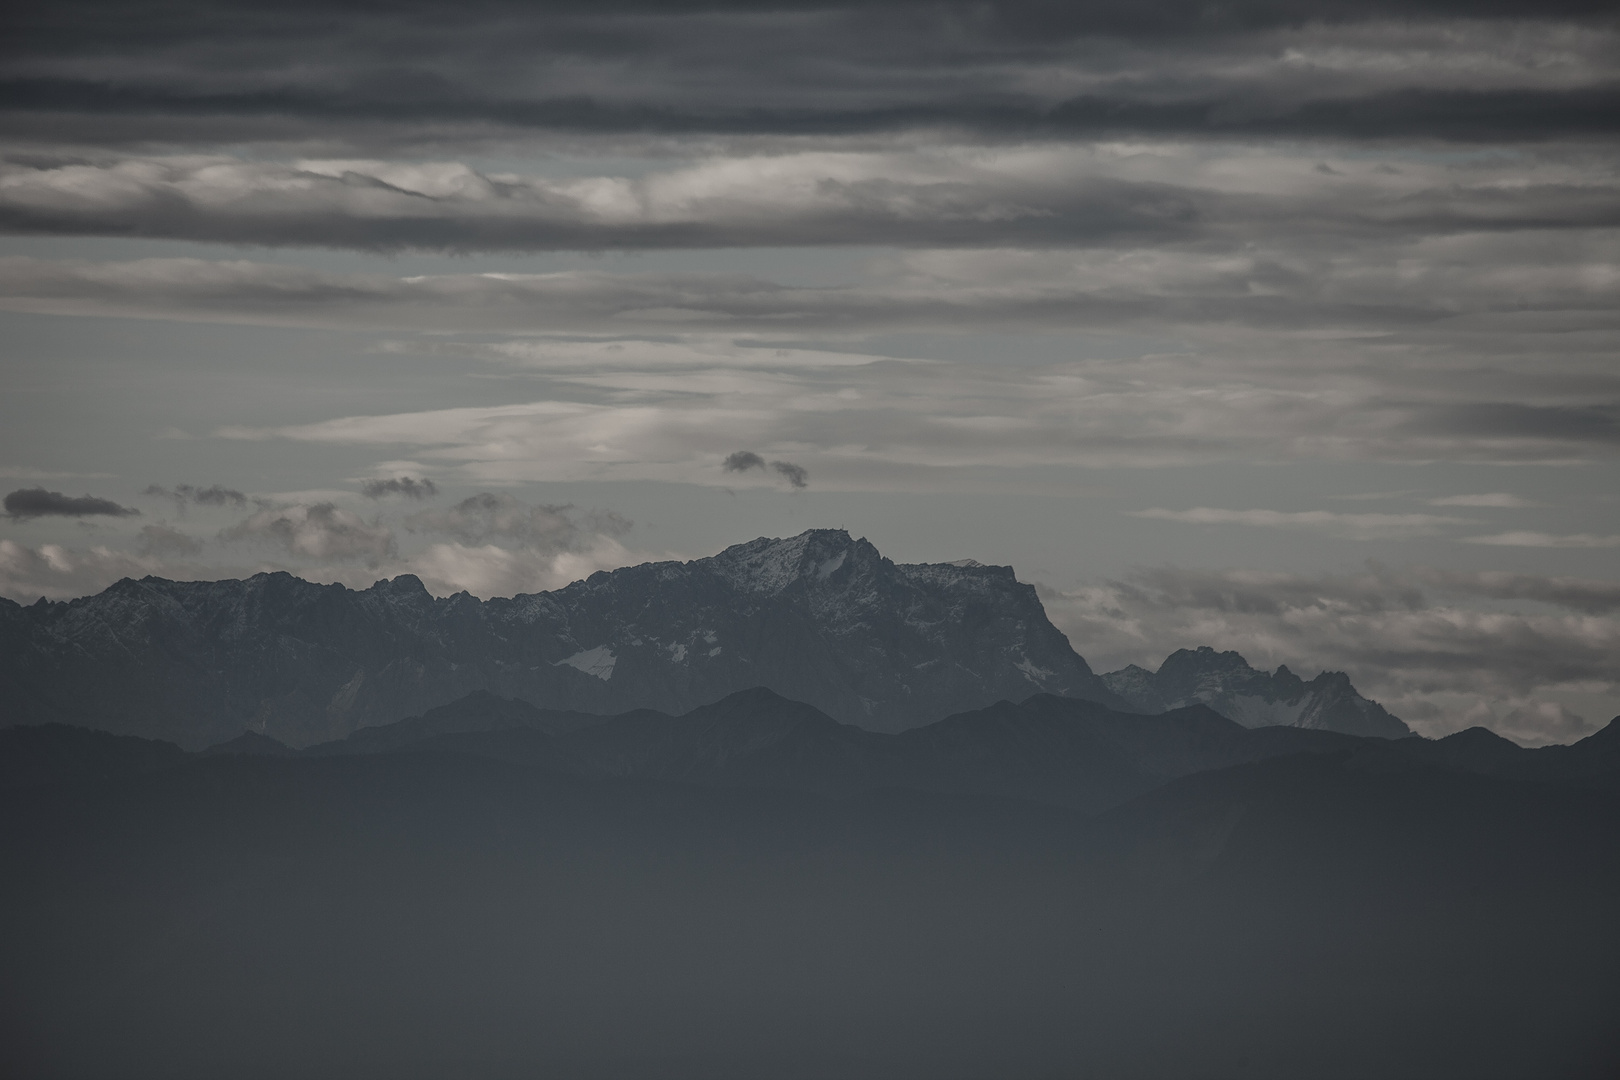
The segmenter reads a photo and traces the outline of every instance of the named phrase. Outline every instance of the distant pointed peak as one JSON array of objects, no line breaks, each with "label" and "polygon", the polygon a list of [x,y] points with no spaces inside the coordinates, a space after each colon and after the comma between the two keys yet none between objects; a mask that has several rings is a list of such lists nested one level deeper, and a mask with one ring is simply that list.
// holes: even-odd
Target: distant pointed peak
[{"label": "distant pointed peak", "polygon": [[727,695],[715,704],[728,702],[741,704],[759,702],[788,702],[792,700],[765,686],[761,685],[739,690]]},{"label": "distant pointed peak", "polygon": [[1476,725],[1441,738],[1438,742],[1443,744],[1458,745],[1487,745],[1496,746],[1503,745],[1517,747],[1517,744],[1486,727]]},{"label": "distant pointed peak", "polygon": [[273,737],[251,730],[247,730],[232,739],[211,746],[202,753],[209,755],[278,756],[297,756],[297,751]]}]

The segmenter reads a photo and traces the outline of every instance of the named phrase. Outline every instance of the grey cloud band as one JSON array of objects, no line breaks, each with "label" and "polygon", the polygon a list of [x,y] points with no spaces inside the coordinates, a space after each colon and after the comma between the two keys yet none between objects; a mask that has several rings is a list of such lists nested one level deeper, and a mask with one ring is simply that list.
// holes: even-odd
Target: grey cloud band
[{"label": "grey cloud band", "polygon": [[80,2],[34,6],[11,18],[0,84],[0,133],[115,145],[151,140],[213,142],[233,123],[236,138],[307,139],[311,125],[340,142],[492,140],[531,130],[621,137],[762,134],[806,137],[933,127],[1065,137],[1147,132],[1275,137],[1525,139],[1616,130],[1612,6],[1584,2],[1240,3],[1045,3],[548,4],[478,3],[447,9],[424,5]]}]

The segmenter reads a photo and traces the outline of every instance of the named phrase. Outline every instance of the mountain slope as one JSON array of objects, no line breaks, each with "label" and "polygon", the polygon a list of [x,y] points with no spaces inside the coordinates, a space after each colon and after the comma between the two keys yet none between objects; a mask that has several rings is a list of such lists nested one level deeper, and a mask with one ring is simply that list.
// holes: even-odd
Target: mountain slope
[{"label": "mountain slope", "polygon": [[1049,621],[1032,587],[1018,582],[1010,568],[963,564],[895,565],[869,543],[837,530],[814,530],[786,540],[760,539],[690,563],[652,563],[599,573],[557,591],[480,601],[464,593],[436,600],[411,576],[357,590],[306,582],[281,573],[218,582],[120,581],[99,595],[62,603],[0,604],[0,692],[9,701],[6,723],[58,722],[164,738],[194,749],[211,745],[250,729],[298,747],[341,738],[358,729],[415,715],[481,689],[551,710],[611,714],[644,707],[680,713],[745,687],[763,685],[845,721],[878,730],[903,730],[964,709],[1044,691],[1123,706]]},{"label": "mountain slope", "polygon": [[1273,674],[1252,668],[1236,651],[1218,652],[1206,645],[1194,650],[1179,650],[1169,656],[1155,673],[1134,665],[1100,676],[1107,686],[1141,712],[1155,713],[1200,702],[1246,727],[1288,726],[1386,738],[1402,738],[1412,733],[1406,724],[1354,690],[1346,674],[1326,671],[1305,682],[1283,665]]}]

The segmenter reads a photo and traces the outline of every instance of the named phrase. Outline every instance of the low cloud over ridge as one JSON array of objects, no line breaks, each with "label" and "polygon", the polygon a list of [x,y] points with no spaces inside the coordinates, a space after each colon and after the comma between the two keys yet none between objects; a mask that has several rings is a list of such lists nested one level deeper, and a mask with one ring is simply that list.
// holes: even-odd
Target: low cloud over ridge
[{"label": "low cloud over ridge", "polygon": [[[1154,669],[1172,649],[1206,644],[1238,651],[1259,668],[1286,663],[1296,671],[1347,670],[1360,691],[1380,701],[1423,734],[1436,736],[1479,723],[1529,743],[1562,742],[1585,735],[1608,719],[1602,711],[1620,688],[1613,657],[1620,648],[1620,582],[1501,572],[1469,572],[1419,566],[1396,569],[1371,564],[1361,573],[1296,574],[1243,570],[1144,569],[1108,583],[1062,592],[1043,589],[1043,600],[1056,623],[1099,671],[1136,663]],[[1532,601],[1545,610],[1513,609],[1490,601]]]},{"label": "low cloud over ridge", "polygon": [[437,494],[438,488],[431,479],[417,479],[407,476],[390,478],[365,480],[361,485],[361,492],[367,499],[377,499],[396,494],[415,500],[429,499]]},{"label": "low cloud over ridge", "polygon": [[354,513],[330,503],[267,508],[220,532],[220,539],[230,542],[260,541],[276,545],[292,555],[324,560],[363,559],[373,566],[395,552],[393,532],[378,523],[369,523]]}]

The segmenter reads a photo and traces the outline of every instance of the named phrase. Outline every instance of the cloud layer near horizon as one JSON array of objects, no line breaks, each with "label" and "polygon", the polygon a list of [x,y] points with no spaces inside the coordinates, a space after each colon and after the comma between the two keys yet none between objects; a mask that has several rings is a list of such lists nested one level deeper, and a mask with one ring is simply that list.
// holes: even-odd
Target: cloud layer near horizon
[{"label": "cloud layer near horizon", "polygon": [[[1376,699],[1424,734],[1436,736],[1480,723],[1527,742],[1569,742],[1603,726],[1610,716],[1589,714],[1620,690],[1614,658],[1620,651],[1620,582],[1497,572],[1466,572],[1419,566],[1397,569],[1371,564],[1361,573],[1292,574],[1246,570],[1209,571],[1167,567],[1140,570],[1120,580],[1070,591],[1042,590],[1051,616],[1098,671],[1137,663],[1154,670],[1172,648],[1209,644],[1238,651],[1259,668],[1285,664],[1308,675],[1322,669],[1350,671],[1360,692]],[[1560,693],[1588,702],[1586,716],[1558,700]]]}]

